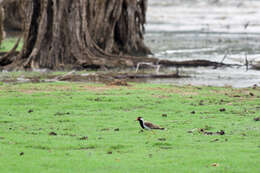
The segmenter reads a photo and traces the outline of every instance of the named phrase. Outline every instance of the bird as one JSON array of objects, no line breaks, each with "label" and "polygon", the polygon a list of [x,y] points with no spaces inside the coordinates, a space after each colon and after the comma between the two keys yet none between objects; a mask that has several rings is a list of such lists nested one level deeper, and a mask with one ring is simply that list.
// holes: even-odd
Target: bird
[{"label": "bird", "polygon": [[143,121],[145,120],[141,117],[137,117],[136,121],[139,121],[141,127],[146,130],[155,130],[153,129],[158,130],[163,130],[166,128],[163,128],[150,122],[146,121]]}]

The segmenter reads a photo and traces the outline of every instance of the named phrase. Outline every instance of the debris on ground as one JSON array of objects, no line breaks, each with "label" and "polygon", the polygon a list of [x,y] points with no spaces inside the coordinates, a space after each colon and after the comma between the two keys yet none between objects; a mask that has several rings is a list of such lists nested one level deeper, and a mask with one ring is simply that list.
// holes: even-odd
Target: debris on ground
[{"label": "debris on ground", "polygon": [[57,133],[55,132],[50,132],[49,135],[52,136],[57,136]]},{"label": "debris on ground", "polygon": [[188,133],[192,133],[197,131],[202,134],[207,135],[223,135],[226,133],[224,132],[226,131],[222,130],[216,132],[208,131],[209,128],[206,127],[206,128],[193,129],[186,132]]},{"label": "debris on ground", "polygon": [[254,117],[254,121],[260,121],[260,117],[256,117],[255,119]]},{"label": "debris on ground", "polygon": [[80,140],[88,140],[88,136],[84,136],[80,138],[78,139]]}]

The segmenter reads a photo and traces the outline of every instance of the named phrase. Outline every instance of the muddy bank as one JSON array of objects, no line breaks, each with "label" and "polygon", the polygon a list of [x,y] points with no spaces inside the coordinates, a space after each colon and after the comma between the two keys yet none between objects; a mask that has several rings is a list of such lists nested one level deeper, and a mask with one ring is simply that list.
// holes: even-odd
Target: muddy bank
[{"label": "muddy bank", "polygon": [[115,72],[111,71],[106,72],[102,71],[96,72],[83,72],[73,71],[65,73],[66,72],[59,72],[62,74],[56,74],[56,72],[46,72],[42,73],[29,72],[31,73],[25,72],[17,72],[19,73],[11,72],[7,72],[1,73],[0,78],[0,82],[5,83],[30,83],[53,82],[63,81],[74,82],[95,82],[108,84],[115,85],[127,85],[127,82],[147,82],[148,80],[159,79],[170,79],[183,78],[188,77],[183,75],[179,75],[177,71],[165,73],[156,73],[153,71],[146,71],[146,73],[142,70],[139,72],[130,71],[126,72]]}]

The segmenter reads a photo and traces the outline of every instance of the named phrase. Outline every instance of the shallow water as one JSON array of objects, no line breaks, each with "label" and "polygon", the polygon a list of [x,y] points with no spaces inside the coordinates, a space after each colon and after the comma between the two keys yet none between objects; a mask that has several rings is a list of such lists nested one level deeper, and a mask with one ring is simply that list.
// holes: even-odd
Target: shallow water
[{"label": "shallow water", "polygon": [[[246,56],[250,63],[260,58],[260,1],[254,0],[245,0],[241,1],[237,0],[210,0],[201,2],[193,0],[186,0],[185,3],[177,0],[166,0],[162,1],[156,0],[150,0],[148,9],[146,31],[145,39],[146,43],[151,49],[155,56],[163,59],[182,60],[203,59],[221,62],[225,56],[224,63],[237,64],[244,65]],[[256,84],[260,85],[260,70],[249,69],[247,71],[245,67],[235,68],[220,68],[216,69],[210,68],[181,68],[180,71],[183,74],[188,74],[191,78],[180,79],[154,80],[149,82],[182,84],[203,85],[225,86],[226,85],[236,87],[248,87]],[[175,70],[174,68],[169,70]]]}]

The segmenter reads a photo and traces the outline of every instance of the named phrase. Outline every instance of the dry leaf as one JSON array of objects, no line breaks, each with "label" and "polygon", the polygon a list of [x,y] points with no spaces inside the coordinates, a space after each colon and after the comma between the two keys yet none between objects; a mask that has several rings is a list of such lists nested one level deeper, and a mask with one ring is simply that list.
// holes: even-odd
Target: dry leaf
[{"label": "dry leaf", "polygon": [[211,165],[211,166],[218,167],[219,167],[219,164],[218,163],[214,163],[212,164]]}]

